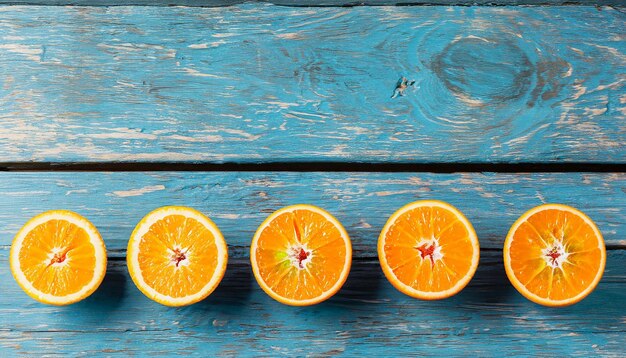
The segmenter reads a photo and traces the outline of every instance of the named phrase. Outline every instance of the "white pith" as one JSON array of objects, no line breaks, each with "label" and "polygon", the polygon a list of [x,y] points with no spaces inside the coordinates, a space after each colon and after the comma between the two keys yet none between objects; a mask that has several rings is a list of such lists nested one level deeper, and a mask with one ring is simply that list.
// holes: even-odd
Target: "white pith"
[{"label": "white pith", "polygon": [[[307,265],[311,262],[314,255],[314,251],[309,249],[306,244],[299,244],[290,246],[287,250],[287,254],[289,259],[293,266],[300,270],[307,269]],[[302,260],[302,267],[300,267],[298,256],[301,250],[304,250],[308,254],[306,259]]]},{"label": "white pith", "polygon": [[[192,260],[189,258],[193,257],[193,250],[188,249],[180,246],[175,246],[172,250],[168,248],[168,253],[171,257],[169,266],[174,266],[178,268],[180,268],[184,266],[188,266]],[[185,258],[181,260],[180,260],[177,265],[175,258],[176,254],[176,250],[184,254]]]},{"label": "white pith", "polygon": [[[562,242],[556,242],[555,244],[545,247],[542,251],[543,257],[549,267],[562,269],[563,263],[567,262],[567,258],[570,254],[566,252]],[[560,255],[554,259],[550,258],[550,254],[553,250]]]},{"label": "white pith", "polygon": [[444,255],[442,251],[442,247],[439,244],[437,239],[433,237],[434,238],[428,239],[421,239],[415,247],[416,249],[425,245],[429,247],[434,244],[434,249],[433,254],[425,257],[422,257],[421,253],[422,252],[418,250],[419,255],[420,259],[430,261],[431,260],[428,256],[432,257],[432,263],[435,263],[440,260],[443,259]]},{"label": "white pith", "polygon": [[[215,225],[210,220],[200,213],[194,210],[178,207],[167,207],[153,211],[146,216],[135,229],[130,240],[127,254],[128,256],[129,269],[136,284],[145,295],[163,304],[176,305],[183,305],[193,302],[197,302],[206,296],[215,288],[222,277],[227,261],[227,247],[224,239],[221,233],[217,230]],[[213,234],[217,253],[217,264],[213,275],[207,284],[199,291],[191,295],[183,297],[171,297],[160,293],[148,285],[144,279],[139,264],[139,247],[141,240],[153,224],[169,215],[179,215],[193,219],[199,222],[208,230]],[[193,256],[193,253],[180,247],[186,254],[186,259],[179,263],[179,268],[183,265],[189,265],[189,257]]]},{"label": "white pith", "polygon": [[[61,211],[53,211],[41,214],[35,217],[24,226],[18,233],[13,242],[10,255],[10,265],[15,278],[21,287],[42,302],[61,305],[78,301],[83,297],[88,295],[95,290],[104,277],[106,270],[106,250],[103,242],[95,227],[88,221],[80,217],[76,214],[66,214]],[[75,225],[85,230],[94,249],[95,259],[94,274],[91,280],[77,292],[63,296],[57,296],[42,292],[34,287],[24,274],[20,266],[19,254],[22,248],[24,238],[35,228],[51,220],[63,220]],[[67,265],[71,258],[71,254],[64,262],[52,264],[57,267]],[[55,254],[64,248],[56,248],[47,256],[51,261]],[[48,260],[46,264],[51,263]]]},{"label": "white pith", "polygon": [[63,249],[64,248],[56,247],[52,249],[52,250],[48,255],[46,261],[45,259],[45,264],[49,264],[53,267],[60,267],[68,265],[69,264],[67,263],[71,261],[71,255],[70,257],[66,257],[66,259],[61,262],[52,262],[57,254],[62,253]]}]

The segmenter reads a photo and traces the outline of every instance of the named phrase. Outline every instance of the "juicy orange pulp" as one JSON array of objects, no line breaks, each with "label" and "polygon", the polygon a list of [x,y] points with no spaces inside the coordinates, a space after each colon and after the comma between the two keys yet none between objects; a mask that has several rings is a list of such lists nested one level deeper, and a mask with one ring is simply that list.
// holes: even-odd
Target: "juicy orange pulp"
[{"label": "juicy orange pulp", "polygon": [[303,206],[299,209],[283,211],[276,216],[268,218],[267,226],[261,226],[255,237],[257,246],[253,245],[253,265],[257,278],[269,295],[284,303],[296,305],[300,302],[315,303],[331,296],[340,288],[348,274],[351,257],[351,246],[346,232],[334,218],[322,214],[316,207],[314,212],[310,206]]},{"label": "juicy orange pulp", "polygon": [[604,268],[605,252],[603,241],[595,225],[580,212],[574,212],[571,208],[554,206],[534,213],[522,221],[514,232],[509,233],[507,249],[505,247],[505,262],[510,263],[506,273],[513,277],[522,287],[515,287],[545,300],[539,303],[550,305],[572,304],[584,297],[570,301],[596,285]]},{"label": "juicy orange pulp", "polygon": [[212,278],[217,267],[217,252],[215,248],[215,237],[212,232],[199,222],[193,218],[180,215],[169,215],[155,222],[145,234],[139,244],[138,258],[139,266],[145,283],[161,294],[176,298],[189,296],[200,292]]},{"label": "juicy orange pulp", "polygon": [[471,253],[473,249],[469,239],[470,231],[450,212],[436,207],[420,207],[402,215],[388,231],[386,243],[386,253],[387,261],[400,281],[420,291],[435,292],[447,290],[453,287],[456,283],[469,269],[471,265]]},{"label": "juicy orange pulp", "polygon": [[64,296],[78,292],[93,279],[95,267],[95,250],[86,231],[76,225],[65,220],[50,220],[37,226],[24,237],[19,256],[20,267],[25,277],[39,291],[56,296]]}]

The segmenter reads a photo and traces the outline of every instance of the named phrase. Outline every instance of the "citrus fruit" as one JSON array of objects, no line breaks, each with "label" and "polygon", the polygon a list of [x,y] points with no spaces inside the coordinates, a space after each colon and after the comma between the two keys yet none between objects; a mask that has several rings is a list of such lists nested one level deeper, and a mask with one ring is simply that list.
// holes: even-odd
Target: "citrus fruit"
[{"label": "citrus fruit", "polygon": [[85,218],[74,212],[62,210],[46,211],[32,218],[19,230],[12,243],[10,254],[10,265],[13,276],[22,289],[32,298],[43,303],[55,305],[65,305],[77,302],[91,295],[99,286],[105,276],[107,261],[105,245],[95,226]]},{"label": "citrus fruit", "polygon": [[379,261],[386,277],[396,289],[412,297],[427,300],[433,300],[447,298],[459,292],[469,283],[477,268],[479,260],[479,244],[474,228],[461,212],[448,203],[432,200],[423,200],[408,204],[396,211],[388,220],[380,234],[378,244]]},{"label": "citrus fruit", "polygon": [[258,228],[251,243],[251,262],[255,278],[261,287],[269,296],[282,303],[295,306],[304,306],[319,303],[333,296],[341,287],[347,278],[351,265],[352,251],[349,236],[339,221],[323,209],[310,205],[301,204],[282,208],[270,215]]},{"label": "citrus fruit", "polygon": [[169,306],[184,306],[200,301],[213,292],[223,277],[228,261],[227,245],[217,226],[208,218],[198,211],[191,208],[179,206],[165,206],[157,209],[149,213],[138,223],[130,237],[127,250],[127,264],[131,278],[142,293],[156,302]]},{"label": "citrus fruit", "polygon": [[580,301],[592,291],[601,279],[605,267],[606,253],[602,235],[592,220],[579,210],[565,205],[557,204],[547,204],[533,208],[522,215],[512,226],[505,240],[503,253],[506,273],[513,286],[524,296],[535,303],[547,306],[567,306]]}]

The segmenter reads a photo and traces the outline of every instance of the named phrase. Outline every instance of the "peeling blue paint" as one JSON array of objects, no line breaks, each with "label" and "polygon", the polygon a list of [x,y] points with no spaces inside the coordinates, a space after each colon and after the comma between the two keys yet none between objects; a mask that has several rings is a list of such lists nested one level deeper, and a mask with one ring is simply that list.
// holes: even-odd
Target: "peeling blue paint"
[{"label": "peeling blue paint", "polygon": [[[448,162],[626,162],[624,150],[626,106],[623,102],[626,43],[622,40],[626,19],[623,12],[611,8],[577,7],[415,7],[299,8],[246,4],[223,8],[97,7],[6,7],[0,13],[0,148],[6,161],[132,161],[235,162],[281,161]],[[400,75],[417,82],[404,97],[389,98]]]}]

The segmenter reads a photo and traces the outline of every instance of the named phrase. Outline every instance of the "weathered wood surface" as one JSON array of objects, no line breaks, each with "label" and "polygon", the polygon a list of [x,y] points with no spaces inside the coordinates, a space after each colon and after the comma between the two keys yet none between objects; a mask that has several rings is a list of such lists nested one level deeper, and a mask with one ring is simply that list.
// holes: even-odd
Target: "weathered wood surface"
[{"label": "weathered wood surface", "polygon": [[464,212],[476,229],[482,249],[500,249],[510,226],[525,211],[537,205],[548,202],[569,204],[586,212],[598,225],[608,245],[626,249],[626,173],[586,174],[572,173],[530,174],[482,174],[478,173],[442,174],[412,173],[295,173],[291,172],[227,173],[219,172],[197,173],[192,172],[122,173],[6,173],[0,173],[0,213],[0,245],[7,249],[15,233],[30,217],[43,211],[60,208],[77,211],[88,218],[100,229],[111,257],[124,257],[128,238],[137,222],[151,210],[164,205],[184,205],[194,207],[212,218],[224,234],[233,257],[248,257],[247,248],[256,229],[268,214],[283,206],[299,203],[307,203],[320,206],[331,212],[344,224],[352,239],[356,257],[376,258],[376,240],[387,218],[396,210],[408,202],[421,199],[437,199],[449,202]]},{"label": "weathered wood surface", "polygon": [[[111,261],[103,285],[89,299],[69,307],[51,307],[34,302],[21,291],[6,269],[0,271],[3,292],[0,296],[0,347],[5,357],[14,355],[37,356],[48,354],[52,356],[135,355],[139,356],[193,354],[204,356],[242,356],[246,355],[281,356],[466,356],[571,356],[586,357],[598,355],[623,357],[626,343],[626,264],[626,250],[609,250],[605,275],[594,292],[575,306],[562,309],[551,309],[532,304],[516,292],[505,276],[500,252],[482,252],[481,263],[473,280],[461,293],[447,300],[431,302],[415,300],[398,292],[387,282],[375,260],[356,261],[346,284],[336,296],[318,306],[303,308],[288,307],[273,301],[257,286],[247,260],[231,260],[223,282],[208,299],[190,307],[175,309],[162,306],[147,299],[133,284],[127,273],[124,260]],[[0,267],[8,267],[7,250],[0,250]]]},{"label": "weathered wood surface", "polygon": [[[297,8],[252,4],[221,8],[99,7],[50,7],[0,6],[0,150],[3,162],[28,161],[110,161],[257,162],[261,161],[472,162],[626,162],[626,76],[626,16],[620,9],[587,7],[514,7],[480,8],[439,7]],[[402,97],[390,98],[401,75],[415,82]]]},{"label": "weathered wood surface", "polygon": [[246,3],[270,3],[278,5],[300,7],[308,7],[313,6],[317,7],[338,6],[348,7],[355,6],[432,5],[579,5],[624,6],[623,0],[358,0],[352,1],[346,0],[230,0],[0,0],[0,4],[45,5],[62,5],[97,6],[178,6],[205,7],[217,7],[234,5]]},{"label": "weathered wood surface", "polygon": [[[201,355],[340,355],[482,355],[521,354],[528,355],[623,356],[626,339],[626,238],[626,174],[434,174],[392,173],[0,173],[0,263],[0,345],[4,356],[123,354],[139,355],[195,353]],[[510,224],[526,209],[543,202],[565,202],[584,210],[598,224],[609,246],[605,276],[594,293],[579,304],[565,309],[542,308],[526,300],[507,282],[499,250]],[[255,228],[271,210],[296,202],[316,203],[334,213],[345,225],[355,244],[353,269],[344,288],[328,302],[309,308],[286,307],[271,300],[257,285],[250,271],[247,249]],[[426,303],[400,294],[386,281],[378,265],[375,248],[378,233],[385,220],[399,205],[421,198],[446,199],[464,211],[475,226],[482,246],[481,261],[476,277],[461,294],[444,301]],[[124,259],[124,247],[134,224],[147,212],[166,203],[194,206],[212,217],[220,227],[229,245],[230,261],[223,283],[209,299],[187,308],[173,309],[159,305],[142,296],[128,276]],[[75,209],[96,223],[109,249],[110,265],[103,285],[92,297],[76,305],[61,308],[42,305],[25,296],[9,274],[7,258],[12,236],[30,215],[51,208]]]},{"label": "weathered wood surface", "polygon": [[[166,172],[0,172],[0,356],[178,355],[395,356],[427,355],[452,356],[546,355],[587,357],[594,354],[623,357],[626,351],[626,173],[480,173]],[[544,162],[626,163],[626,16],[621,9],[586,7],[549,7],[459,8],[453,7],[291,8],[245,3],[227,8],[86,7],[0,6],[0,164],[14,162],[243,162],[488,163]],[[509,226],[528,208],[546,202],[560,202],[580,208],[598,224],[608,246],[607,270],[596,291],[579,304],[563,309],[544,308],[528,302],[511,287],[504,272],[500,250]],[[303,201],[325,207],[344,223],[354,242],[354,264],[346,285],[333,299],[315,307],[295,308],[275,303],[256,285],[248,261],[248,246],[255,229],[273,209]],[[481,262],[475,278],[462,293],[445,301],[421,302],[400,294],[383,278],[376,256],[376,238],[389,214],[408,201],[428,198],[444,199],[461,209],[474,224],[481,243]],[[218,223],[229,245],[230,263],[221,285],[207,300],[187,308],[171,309],[147,300],[129,279],[124,261],[127,238],[140,218],[155,207],[172,204],[196,207]],[[94,222],[104,237],[110,261],[105,281],[91,298],[70,307],[49,307],[28,299],[11,277],[7,257],[12,237],[30,216],[54,208],[75,210]],[[390,98],[400,76],[417,81],[400,97]],[[178,5],[221,5],[208,0],[175,0]],[[120,5],[116,0],[70,1],[93,5]],[[175,1],[154,0],[148,5],[165,5]]]}]

